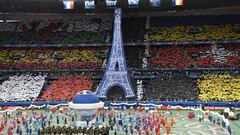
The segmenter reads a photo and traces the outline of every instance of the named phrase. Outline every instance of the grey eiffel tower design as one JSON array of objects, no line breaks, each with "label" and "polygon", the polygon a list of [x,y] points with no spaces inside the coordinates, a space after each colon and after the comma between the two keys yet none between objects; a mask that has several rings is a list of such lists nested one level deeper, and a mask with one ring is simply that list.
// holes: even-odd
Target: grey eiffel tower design
[{"label": "grey eiffel tower design", "polygon": [[106,98],[108,90],[112,87],[114,86],[118,86],[122,88],[124,91],[125,97],[128,98],[135,97],[132,86],[127,69],[123,45],[122,35],[121,26],[121,9],[115,9],[114,26],[113,40],[112,44],[111,51],[106,70],[102,80],[99,86],[96,91],[96,94],[101,98]]}]

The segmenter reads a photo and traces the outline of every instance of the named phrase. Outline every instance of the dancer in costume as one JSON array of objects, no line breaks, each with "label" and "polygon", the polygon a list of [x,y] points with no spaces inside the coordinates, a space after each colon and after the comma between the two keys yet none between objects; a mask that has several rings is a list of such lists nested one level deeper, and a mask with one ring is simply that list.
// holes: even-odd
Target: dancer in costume
[{"label": "dancer in costume", "polygon": [[171,128],[169,124],[166,124],[165,129],[166,134],[169,135],[171,130]]}]

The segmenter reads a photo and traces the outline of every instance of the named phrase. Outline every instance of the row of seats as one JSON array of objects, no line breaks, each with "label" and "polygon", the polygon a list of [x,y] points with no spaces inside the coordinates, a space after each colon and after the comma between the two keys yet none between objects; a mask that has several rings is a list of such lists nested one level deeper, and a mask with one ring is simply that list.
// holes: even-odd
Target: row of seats
[{"label": "row of seats", "polygon": [[[101,43],[110,42],[112,35],[113,20],[113,16],[82,16],[81,18],[70,20],[33,20],[16,22],[6,23],[0,23],[0,44],[68,44],[91,43]],[[145,31],[145,17],[123,17],[123,30],[124,42],[143,42]]]},{"label": "row of seats", "polygon": [[[82,91],[83,90],[91,90],[93,81],[92,83],[91,78],[91,77],[87,75],[83,74],[77,74],[63,75],[56,80],[49,82],[49,80],[47,80],[47,75],[45,74],[39,74],[35,75],[35,74],[26,73],[26,74],[17,75],[13,75],[9,77],[9,79],[4,80],[0,86],[0,100],[5,101],[16,101],[37,100],[43,100],[47,101],[58,100],[58,101],[63,100],[68,100],[66,101],[72,100],[73,96],[78,92]],[[50,83],[50,85],[46,84]]]},{"label": "row of seats", "polygon": [[141,47],[125,47],[125,54],[127,66],[130,68],[142,68],[143,59],[144,55],[145,48],[144,48],[140,46]]},{"label": "row of seats", "polygon": [[48,101],[57,100],[64,100],[68,101],[72,100],[75,94],[83,90],[91,90],[93,83],[91,80],[90,76],[84,75],[78,75],[72,74],[74,75],[65,75],[61,76],[58,80],[53,81],[47,88],[47,89],[43,91],[41,95],[38,99],[39,100],[44,100]]},{"label": "row of seats", "polygon": [[10,76],[8,80],[3,81],[3,82],[0,86],[0,100],[7,101],[12,101],[16,100],[18,101],[32,100],[37,98],[41,91],[44,85],[46,75],[39,75],[27,74],[23,74],[21,75],[16,75]]},{"label": "row of seats", "polygon": [[8,32],[0,32],[0,44],[42,44],[72,44],[91,43],[104,43],[107,38],[107,35],[109,34],[94,33],[86,32],[72,33],[68,33],[61,35],[55,35],[43,34],[45,35],[39,34],[32,34],[28,35],[23,33],[16,32],[18,33]]},{"label": "row of seats", "polygon": [[147,32],[145,31],[146,19],[143,17],[125,17],[123,18],[122,19],[122,25],[123,37],[123,41],[126,42],[130,43],[135,42],[143,42],[144,40],[144,34]]},{"label": "row of seats", "polygon": [[[0,69],[56,69],[79,68],[83,69],[85,68],[90,69],[97,68],[101,68],[106,61],[107,55],[110,48],[96,47],[93,48],[86,47],[82,48],[74,48],[70,49],[64,48],[57,49],[51,48],[20,49],[0,49]],[[153,68],[193,68],[204,67],[208,68],[219,67],[240,67],[240,49],[239,45],[202,45],[194,46],[188,45],[190,46],[150,46],[149,48],[148,67]],[[127,65],[132,68],[141,68],[142,66],[144,54],[144,48],[140,47],[129,47],[125,48]]]},{"label": "row of seats", "polygon": [[0,69],[55,69],[76,68],[97,68],[101,67],[102,62],[101,58],[103,54],[107,52],[106,49],[102,48],[77,48],[69,49],[63,48],[57,49],[47,48],[25,49],[17,49],[11,48],[13,49],[1,49],[0,52]]},{"label": "row of seats", "polygon": [[29,21],[25,21],[10,23],[0,23],[0,43],[5,44],[45,44],[43,43],[51,44],[64,43],[62,44],[81,43],[104,43],[106,36],[112,33],[112,17],[90,16],[84,16],[75,20],[45,20]]},{"label": "row of seats", "polygon": [[197,86],[199,89],[200,90],[199,99],[205,101],[240,101],[240,77],[238,76],[234,76],[227,74],[216,74],[212,75],[205,75],[204,78],[197,81]]},{"label": "row of seats", "polygon": [[221,40],[236,40],[240,39],[240,20],[238,15],[223,15],[221,16],[175,16],[155,17],[151,17],[150,20],[149,38],[150,42],[158,42],[173,41],[177,42],[190,41],[198,41]]},{"label": "row of seats", "polygon": [[195,26],[202,25],[213,25],[230,24],[235,24],[240,22],[240,16],[238,15],[205,15],[203,16],[200,15],[196,16],[169,16],[151,17],[150,20],[150,26],[153,27],[164,27],[180,25],[186,26],[189,25]]},{"label": "row of seats", "polygon": [[[87,68],[91,69],[96,68],[101,68],[104,62],[106,64],[107,57],[109,53],[110,48],[102,47],[94,47],[68,48],[58,48],[60,49],[52,48],[44,48],[41,47],[37,48],[29,49],[9,48],[11,49],[4,48],[0,50],[0,69],[53,69],[82,68],[80,69]],[[139,46],[134,47],[125,47],[126,60],[128,67],[135,68],[142,68],[142,60],[144,52],[144,48]]]},{"label": "row of seats", "polygon": [[[158,73],[159,78],[150,80],[143,80],[143,100],[190,100],[213,101],[240,101],[240,79],[238,74],[231,75],[227,73],[214,73],[216,74],[208,73],[201,76],[200,79],[191,78],[188,73],[180,72],[174,72],[167,71],[163,72]],[[49,81],[53,79],[51,79],[45,74],[29,74],[13,75],[8,78],[0,85],[0,100],[6,101],[10,101],[41,100],[48,101],[59,100],[57,101],[64,100],[68,101],[72,100],[75,94],[83,90],[92,90],[93,86],[93,82],[90,75],[84,74],[68,74],[62,75],[54,81]],[[124,100],[124,93],[121,88],[115,87],[109,90],[108,99],[113,100]],[[132,82],[134,90],[136,90],[136,81],[133,80]]]},{"label": "row of seats", "polygon": [[163,73],[159,73],[159,78],[148,81],[145,81],[145,89],[143,95],[144,93],[144,100],[168,100],[172,101],[177,100],[196,100],[198,95],[198,91],[196,86],[195,85],[194,81],[183,73],[167,72],[161,72]]},{"label": "row of seats", "polygon": [[[123,17],[122,22],[122,26],[124,42],[144,42],[144,34],[146,34],[146,28],[149,35],[149,42],[175,41],[177,42],[184,41],[192,41],[225,40],[236,40],[240,39],[240,21],[239,16],[194,16],[180,17],[173,16],[169,17]],[[90,43],[99,43],[110,42],[112,36],[113,16],[81,16],[81,18],[75,18],[71,20],[34,20],[6,23],[0,23],[0,44],[67,44]]]},{"label": "row of seats", "polygon": [[205,67],[210,68],[214,67],[218,68],[219,67],[240,67],[240,52],[239,45],[211,45],[213,46],[207,45],[204,46],[200,45],[192,46],[188,45],[190,46],[164,46],[160,47],[150,46],[149,50],[150,54],[150,56],[148,62],[148,66],[150,67],[171,68],[186,68]]},{"label": "row of seats", "polygon": [[232,74],[220,72],[218,73],[200,73],[199,79],[193,78],[183,72],[161,72],[159,74],[159,78],[155,79],[149,81],[145,80],[144,100],[168,100],[172,101],[177,100],[192,100],[197,101],[195,100],[204,101],[240,101],[240,78],[239,74]]},{"label": "row of seats", "polygon": [[159,42],[172,41],[176,42],[193,41],[203,41],[222,40],[239,40],[240,38],[240,24],[224,24],[220,25],[211,25],[191,26],[177,26],[163,27],[151,28],[149,31],[149,41],[152,42]]}]

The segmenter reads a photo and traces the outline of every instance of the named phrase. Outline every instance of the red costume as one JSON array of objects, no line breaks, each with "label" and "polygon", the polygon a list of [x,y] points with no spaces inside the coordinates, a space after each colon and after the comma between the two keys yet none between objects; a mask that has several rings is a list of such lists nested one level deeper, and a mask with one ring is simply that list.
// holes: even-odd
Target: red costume
[{"label": "red costume", "polygon": [[167,135],[169,135],[171,130],[171,128],[169,124],[167,124],[165,128],[165,131]]},{"label": "red costume", "polygon": [[164,117],[163,117],[161,121],[161,123],[164,127],[166,123]]}]

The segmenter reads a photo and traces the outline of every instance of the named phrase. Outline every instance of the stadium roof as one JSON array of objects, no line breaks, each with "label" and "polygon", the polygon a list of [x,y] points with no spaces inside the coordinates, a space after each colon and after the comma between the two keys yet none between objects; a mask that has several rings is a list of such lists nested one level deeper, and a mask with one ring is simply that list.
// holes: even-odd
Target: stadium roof
[{"label": "stadium roof", "polygon": [[[113,7],[107,7],[106,2],[106,0],[52,0],[0,0],[0,12],[3,13],[39,13],[93,13],[91,12],[97,13],[112,12]],[[161,11],[182,10],[201,9],[212,8],[227,7],[240,6],[240,0],[116,0],[117,1],[116,6],[125,9],[122,11],[127,12],[136,12],[157,11]],[[74,1],[74,4],[73,9],[68,10],[64,9],[64,6],[63,1]],[[159,7],[150,7],[151,5],[150,1],[160,1],[159,3]],[[86,4],[89,4],[85,2],[88,1],[92,2],[89,7],[94,9],[86,9]],[[130,1],[135,2],[138,4],[133,6],[129,5]],[[176,6],[175,4],[179,3],[180,2],[180,6]],[[94,4],[94,6],[91,5],[92,4]]]}]

